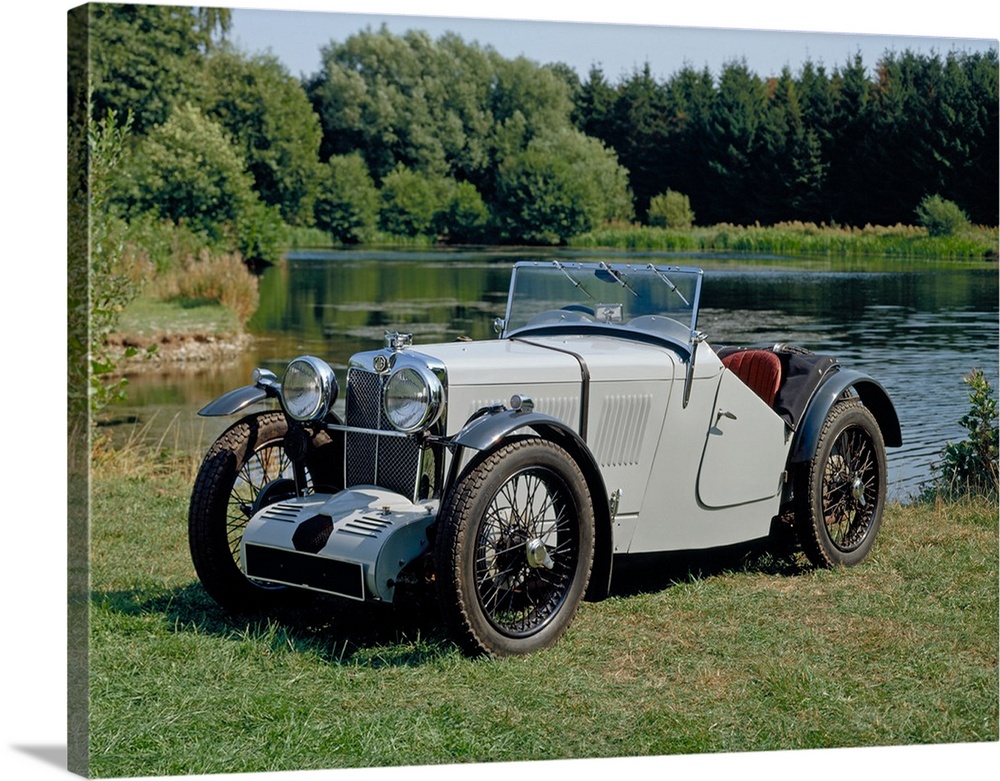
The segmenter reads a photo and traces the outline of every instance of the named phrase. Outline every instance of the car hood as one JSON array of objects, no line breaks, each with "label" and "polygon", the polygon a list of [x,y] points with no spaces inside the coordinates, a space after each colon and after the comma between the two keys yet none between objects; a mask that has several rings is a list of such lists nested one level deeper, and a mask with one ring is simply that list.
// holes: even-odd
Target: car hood
[{"label": "car hood", "polygon": [[414,351],[434,357],[446,365],[449,386],[485,386],[506,384],[514,381],[528,385],[535,383],[579,382],[585,370],[592,381],[615,380],[667,380],[672,378],[679,358],[672,350],[656,345],[604,336],[567,335],[563,336],[530,336],[474,342],[457,342],[414,347]]}]

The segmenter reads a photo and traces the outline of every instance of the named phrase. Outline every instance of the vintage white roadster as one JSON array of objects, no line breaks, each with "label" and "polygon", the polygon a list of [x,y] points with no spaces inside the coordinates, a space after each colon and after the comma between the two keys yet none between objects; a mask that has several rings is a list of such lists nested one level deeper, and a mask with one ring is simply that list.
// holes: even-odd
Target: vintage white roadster
[{"label": "vintage white roadster", "polygon": [[693,268],[551,261],[519,263],[513,268],[506,314],[496,322],[499,339],[415,346],[407,334],[389,333],[383,348],[354,355],[346,372],[343,419],[332,411],[341,386],[329,364],[311,355],[292,360],[282,377],[258,368],[252,385],[231,391],[205,406],[201,415],[231,415],[270,398],[281,408],[247,415],[226,430],[208,451],[193,489],[189,518],[190,549],[198,576],[211,597],[229,610],[256,608],[307,589],[361,601],[392,602],[398,586],[409,579],[431,579],[456,642],[469,654],[516,655],[547,647],[563,634],[583,600],[607,596],[615,555],[702,549],[766,538],[787,520],[814,566],[856,565],[869,553],[879,528],[886,495],[886,446],[901,445],[900,425],[892,403],[880,383],[829,358],[781,345],[713,350],[697,327],[703,272]]}]

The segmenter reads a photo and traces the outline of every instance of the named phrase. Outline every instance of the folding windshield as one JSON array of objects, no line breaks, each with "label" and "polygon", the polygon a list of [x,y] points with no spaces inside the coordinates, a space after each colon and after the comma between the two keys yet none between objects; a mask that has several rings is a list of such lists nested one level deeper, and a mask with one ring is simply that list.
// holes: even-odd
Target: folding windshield
[{"label": "folding windshield", "polygon": [[505,335],[524,330],[568,328],[574,330],[590,325],[626,329],[667,337],[674,341],[688,342],[696,328],[702,273],[701,269],[644,265],[593,263],[566,263],[552,262],[524,262],[516,264],[513,272],[504,329]]}]

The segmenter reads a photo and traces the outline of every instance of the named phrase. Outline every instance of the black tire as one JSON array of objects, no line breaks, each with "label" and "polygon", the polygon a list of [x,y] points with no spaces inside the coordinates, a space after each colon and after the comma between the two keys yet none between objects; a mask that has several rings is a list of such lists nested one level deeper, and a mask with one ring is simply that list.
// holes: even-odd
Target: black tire
[{"label": "black tire", "polygon": [[861,562],[872,548],[880,526],[886,498],[887,467],[884,440],[873,413],[856,401],[844,401],[836,404],[829,413],[819,438],[815,455],[798,473],[795,488],[795,523],[798,539],[808,559],[816,567],[852,566]]},{"label": "black tire", "polygon": [[473,462],[450,494],[440,518],[435,547],[435,569],[440,605],[459,645],[470,655],[510,656],[529,653],[550,646],[560,638],[574,618],[586,589],[594,556],[595,524],[590,494],[580,468],[560,446],[546,440],[527,438],[510,441]]},{"label": "black tire", "polygon": [[[245,526],[254,512],[266,505],[289,498],[296,494],[293,464],[285,450],[285,437],[289,428],[284,413],[266,412],[244,417],[226,430],[213,444],[204,458],[192,492],[188,523],[190,551],[197,575],[210,596],[223,607],[232,611],[256,610],[272,606],[289,589],[248,579],[240,569],[240,543]],[[311,491],[313,475],[306,466],[299,478],[306,493]]]}]

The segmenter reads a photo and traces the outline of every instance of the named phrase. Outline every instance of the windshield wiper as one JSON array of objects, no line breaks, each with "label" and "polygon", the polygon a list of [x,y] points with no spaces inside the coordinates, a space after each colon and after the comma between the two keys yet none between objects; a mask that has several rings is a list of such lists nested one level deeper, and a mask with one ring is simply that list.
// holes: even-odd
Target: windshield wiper
[{"label": "windshield wiper", "polygon": [[590,300],[596,300],[582,285],[580,282],[573,278],[560,262],[556,260],[551,261],[555,267],[560,270],[573,285],[584,293]]},{"label": "windshield wiper", "polygon": [[661,272],[651,263],[646,266],[651,270],[668,286],[671,291],[675,293],[681,298],[685,305],[690,306],[689,302],[676,286],[665,274]]}]

